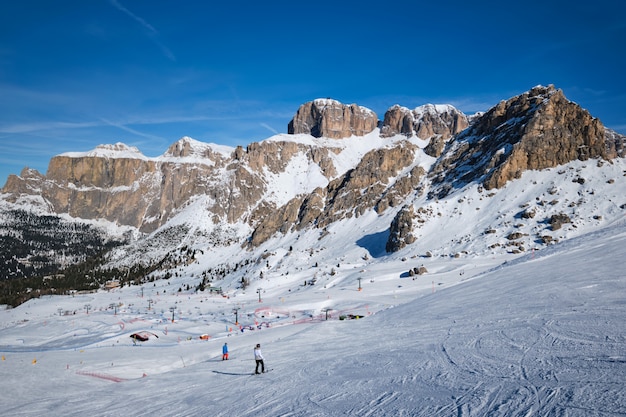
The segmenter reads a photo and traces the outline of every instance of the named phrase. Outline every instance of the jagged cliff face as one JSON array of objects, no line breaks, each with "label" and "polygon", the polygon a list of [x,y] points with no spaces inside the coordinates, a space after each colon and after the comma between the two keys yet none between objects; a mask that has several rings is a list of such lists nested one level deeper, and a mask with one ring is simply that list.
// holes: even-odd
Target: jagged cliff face
[{"label": "jagged cliff face", "polygon": [[[299,141],[290,137],[278,138],[227,150],[185,138],[175,143],[160,158],[146,158],[137,149],[121,144],[102,146],[89,153],[60,155],[52,159],[46,176],[32,170],[23,170],[21,177],[11,176],[2,191],[4,200],[16,202],[35,195],[54,212],[86,219],[106,219],[121,225],[129,225],[145,232],[156,231],[187,206],[202,198],[203,214],[214,225],[245,223],[253,232],[246,241],[255,247],[276,234],[313,228],[323,229],[334,222],[357,217],[371,211],[381,214],[394,210],[399,213],[390,226],[389,250],[394,251],[414,242],[412,218],[422,211],[412,206],[415,199],[425,193],[432,199],[444,197],[454,189],[475,181],[488,189],[501,187],[527,170],[538,170],[577,160],[593,158],[611,159],[624,154],[624,137],[608,130],[580,106],[567,100],[561,91],[550,86],[537,88],[503,102],[471,120],[451,106],[428,105],[412,110],[393,105],[387,112],[379,135],[376,130],[377,116],[369,110],[355,105],[347,106],[333,100],[318,100],[302,105],[289,124],[289,132],[339,140]],[[365,134],[372,147],[349,166],[345,163],[348,144],[355,140],[362,146]],[[275,186],[283,181],[293,185],[287,190]]]},{"label": "jagged cliff face", "polygon": [[[533,88],[528,92],[500,103],[484,114],[476,117],[468,128],[452,138],[448,143],[442,155],[432,167],[429,175],[432,185],[428,195],[432,199],[445,197],[451,192],[473,182],[481,183],[487,190],[502,187],[509,181],[519,178],[526,170],[540,170],[553,167],[577,160],[600,159],[608,160],[625,156],[624,147],[625,137],[605,129],[601,122],[578,105],[566,99],[562,92],[551,86]],[[426,211],[420,208],[416,212],[412,206],[404,206],[391,223],[387,251],[397,251],[414,242],[414,225]]]},{"label": "jagged cliff face", "polygon": [[427,104],[411,110],[405,107],[395,105],[388,109],[384,117],[383,126],[381,129],[381,136],[386,137],[390,137],[399,134],[410,136],[414,135],[422,139],[427,139],[438,136],[444,140],[446,140],[467,128],[469,123],[466,115],[450,105],[439,105]]},{"label": "jagged cliff face", "polygon": [[276,207],[268,193],[266,174],[283,175],[291,160],[299,155],[319,167],[321,174],[329,178],[336,176],[336,169],[329,155],[332,150],[290,142],[266,142],[250,145],[247,149],[237,148],[230,155],[214,151],[207,145],[185,137],[171,146],[160,159],[148,159],[134,149],[122,144],[104,145],[87,154],[66,154],[52,158],[46,177],[33,170],[25,170],[20,177],[11,176],[3,190],[9,201],[15,201],[23,195],[40,194],[56,213],[67,213],[74,217],[88,219],[103,218],[119,224],[134,226],[145,232],[153,231],[164,224],[178,211],[199,195],[208,196],[207,210],[213,222],[234,223],[240,221],[254,223]]},{"label": "jagged cliff face", "polygon": [[[67,213],[76,218],[95,219],[102,218],[120,224],[133,226],[145,231],[152,231],[162,225],[176,209],[198,193],[207,192],[206,185],[217,178],[217,173],[224,164],[224,158],[215,154],[202,155],[205,159],[204,164],[197,164],[196,159],[184,164],[184,158],[189,156],[191,141],[184,139],[171,147],[165,155],[165,161],[157,161],[146,158],[137,149],[121,144],[100,146],[91,153],[59,155],[51,159],[45,179],[39,176],[13,177],[3,190],[15,196],[21,194],[19,189],[28,186],[39,189],[44,199],[52,205],[54,212]],[[166,158],[175,158],[183,163],[168,163]]]},{"label": "jagged cliff face", "polygon": [[[259,224],[253,234],[250,242],[253,247],[262,243],[277,232],[285,233],[291,230],[300,230],[307,227],[323,228],[334,222],[349,218],[362,216],[367,210],[374,210],[380,213],[401,203],[411,193],[415,190],[425,172],[420,166],[416,165],[416,156],[420,151],[417,146],[407,141],[403,141],[392,147],[374,150],[367,153],[356,167],[340,177],[333,180],[324,188],[318,188],[304,198],[295,198],[280,209],[268,214]],[[400,172],[408,170],[408,174],[396,181],[392,181]]]},{"label": "jagged cliff face", "polygon": [[608,137],[601,122],[578,105],[566,99],[561,91],[549,86],[534,88],[528,92],[498,104],[476,120],[471,126],[448,143],[445,153],[434,166],[431,173],[434,183],[439,185],[438,196],[443,196],[452,188],[474,181],[481,181],[487,189],[502,187],[506,182],[519,177],[525,170],[538,170],[553,167],[570,161],[594,158],[612,159],[618,155],[619,146]]},{"label": "jagged cliff face", "polygon": [[378,121],[377,116],[373,111],[355,104],[345,105],[335,100],[327,99],[319,99],[301,105],[293,119],[289,122],[288,129],[288,134],[309,134],[315,137],[324,137],[338,139],[349,137],[353,135],[358,136],[363,136],[373,131],[377,126]]}]

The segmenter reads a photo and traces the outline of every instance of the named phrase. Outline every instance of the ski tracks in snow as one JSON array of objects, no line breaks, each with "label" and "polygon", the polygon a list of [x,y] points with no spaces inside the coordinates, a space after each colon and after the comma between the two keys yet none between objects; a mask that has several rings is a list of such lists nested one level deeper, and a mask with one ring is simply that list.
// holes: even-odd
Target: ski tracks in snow
[{"label": "ski tracks in snow", "polygon": [[[618,404],[624,400],[624,395],[619,391],[624,382],[612,380],[616,367],[626,368],[626,361],[616,350],[615,355],[598,358],[592,356],[595,351],[611,352],[611,340],[618,336],[607,336],[603,341],[594,336],[585,334],[581,329],[600,325],[591,317],[582,315],[575,318],[567,316],[564,320],[535,318],[517,319],[512,318],[471,328],[459,324],[449,329],[448,334],[439,347],[438,360],[429,366],[440,371],[430,375],[430,383],[447,388],[453,393],[449,406],[440,409],[431,415],[452,415],[451,410],[458,416],[477,416],[497,410],[499,415],[535,415],[578,408],[577,403],[584,404],[586,392],[595,384],[609,386],[604,403],[608,413],[624,413]],[[591,367],[604,369],[602,381],[580,381],[580,374],[598,374],[590,372]],[[616,334],[608,325],[606,329],[606,334]],[[616,349],[623,345],[623,339],[615,343]],[[615,396],[617,403],[611,402],[611,395]]]}]

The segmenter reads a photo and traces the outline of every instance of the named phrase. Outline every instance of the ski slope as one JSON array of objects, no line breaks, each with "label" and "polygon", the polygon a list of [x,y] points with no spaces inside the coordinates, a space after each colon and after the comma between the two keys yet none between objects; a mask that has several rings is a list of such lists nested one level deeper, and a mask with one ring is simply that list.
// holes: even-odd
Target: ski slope
[{"label": "ski slope", "polygon": [[[626,414],[626,279],[622,267],[626,252],[626,227],[622,223],[517,257],[434,258],[428,261],[429,274],[412,278],[403,273],[408,266],[401,260],[379,263],[363,273],[360,292],[355,281],[329,280],[306,290],[299,277],[266,280],[265,289],[227,297],[177,289],[180,282],[159,282],[143,288],[131,287],[85,295],[47,297],[30,301],[15,309],[0,311],[0,391],[0,408],[6,416],[102,416],[472,416],[617,416]],[[260,342],[270,373],[255,376],[252,350]],[[130,333],[146,330],[155,336],[134,346]],[[221,361],[221,347],[227,341],[232,359]],[[352,313],[361,319],[338,320]],[[235,324],[235,308],[242,331]]]}]

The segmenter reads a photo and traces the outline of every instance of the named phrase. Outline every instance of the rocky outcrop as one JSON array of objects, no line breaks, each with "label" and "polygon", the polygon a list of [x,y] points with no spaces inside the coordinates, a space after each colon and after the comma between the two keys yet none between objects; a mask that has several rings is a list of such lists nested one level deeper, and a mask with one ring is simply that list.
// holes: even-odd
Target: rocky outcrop
[{"label": "rocky outcrop", "polygon": [[394,105],[386,111],[381,128],[381,137],[390,137],[399,134],[409,137],[415,135],[415,118],[412,111],[405,107],[398,105]]},{"label": "rocky outcrop", "polygon": [[626,157],[626,136],[619,134],[611,129],[605,128],[605,139],[607,146],[607,155],[610,157]]},{"label": "rocky outcrop", "polygon": [[412,233],[413,229],[413,222],[416,217],[414,209],[412,205],[408,205],[403,207],[396,215],[391,224],[390,229],[390,233],[386,245],[386,252],[395,252],[400,250],[408,245],[414,243],[416,239]]},{"label": "rocky outcrop", "polygon": [[385,114],[381,131],[381,136],[386,137],[390,137],[398,134],[402,134],[406,136],[416,136],[422,139],[427,139],[437,136],[446,140],[468,127],[468,120],[466,115],[450,105],[439,105],[427,104],[411,110],[405,107],[395,105],[388,109]]},{"label": "rocky outcrop", "polygon": [[[318,188],[304,198],[296,198],[280,209],[268,214],[253,232],[250,244],[256,246],[262,243],[278,232],[284,233],[290,229],[300,230],[309,227],[323,228],[336,221],[359,216],[372,209],[380,213],[403,202],[408,195],[414,191],[425,174],[425,170],[415,164],[415,156],[419,149],[409,141],[399,143],[394,147],[378,149],[368,152],[354,169],[333,180],[324,188]],[[393,181],[401,171],[409,169],[408,173],[397,180]]]},{"label": "rocky outcrop", "polygon": [[184,138],[174,143],[160,158],[147,158],[136,149],[123,144],[103,145],[88,153],[68,153],[52,157],[46,176],[34,170],[24,169],[21,176],[10,176],[2,191],[6,199],[13,202],[28,195],[39,195],[54,213],[67,213],[76,218],[91,219],[106,219],[119,224],[133,226],[144,232],[151,232],[164,224],[182,208],[195,198],[203,195],[208,197],[206,209],[214,223],[224,222],[232,224],[241,221],[254,225],[262,218],[277,208],[268,193],[266,174],[283,175],[294,157],[301,155],[319,168],[321,173],[329,179],[337,176],[330,149],[292,142],[268,141],[250,144],[246,149],[238,148],[231,152],[188,138]]},{"label": "rocky outcrop", "polygon": [[401,142],[394,147],[378,149],[368,152],[354,169],[348,171],[345,175],[330,182],[327,188],[327,195],[325,209],[315,222],[321,228],[343,218],[358,217],[371,209],[376,209],[379,213],[388,207],[394,205],[394,195],[396,198],[395,203],[405,198],[421,180],[421,175],[424,171],[416,166],[407,177],[411,180],[409,185],[393,182],[400,172],[414,164],[417,147],[409,142]]},{"label": "rocky outcrop", "polygon": [[446,146],[446,156],[435,165],[431,173],[434,183],[440,185],[433,195],[443,196],[453,187],[460,187],[471,181],[481,181],[487,189],[500,188],[508,181],[520,177],[524,171],[545,169],[576,160],[595,158],[611,159],[617,155],[607,142],[604,125],[578,105],[566,99],[562,92],[551,86],[538,86],[523,94],[500,103],[475,120],[471,127],[457,136]]},{"label": "rocky outcrop", "polygon": [[345,105],[335,100],[329,99],[317,99],[302,105],[288,125],[288,134],[309,134],[315,137],[323,137],[337,139],[346,138],[352,136],[363,136],[373,131],[377,126],[378,120],[377,116],[373,111],[355,104]]},{"label": "rocky outcrop", "polygon": [[563,213],[559,213],[559,214],[552,215],[548,221],[553,231],[559,230],[563,225],[564,224],[568,223],[572,223],[571,219],[570,218],[567,214]]},{"label": "rocky outcrop", "polygon": [[[161,227],[187,206],[201,202],[201,212],[210,223],[217,225],[244,224],[254,231],[247,241],[253,245],[261,244],[274,234],[314,227],[322,229],[339,220],[358,217],[372,210],[379,214],[406,205],[409,197],[430,188],[429,198],[443,197],[452,189],[474,181],[482,183],[486,189],[502,186],[527,170],[548,168],[577,159],[599,158],[610,159],[624,154],[625,137],[607,129],[587,112],[564,97],[561,91],[551,86],[535,88],[526,93],[502,102],[484,114],[474,116],[469,127],[467,118],[451,106],[427,105],[411,110],[394,105],[386,114],[382,133],[388,136],[405,135],[411,138],[395,137],[386,141],[386,146],[368,151],[346,149],[353,142],[288,138],[276,138],[232,149],[182,138],[158,158],[147,158],[136,149],[122,144],[101,146],[88,153],[67,153],[52,158],[46,175],[25,168],[20,176],[10,176],[2,192],[2,198],[11,202],[36,203],[53,213],[66,213],[75,218],[104,219],[151,233]],[[333,100],[316,100],[301,106],[289,126],[290,133],[305,133],[324,138],[343,138],[372,132],[376,127],[376,114],[367,109],[354,105],[347,106]],[[413,239],[405,227],[411,218],[410,209],[402,209],[392,227],[388,248],[395,250]],[[414,137],[429,139],[429,144],[421,150]],[[431,158],[423,158],[423,153],[440,158],[430,167]],[[412,224],[420,225],[420,207],[416,207],[417,218]]]},{"label": "rocky outcrop", "polygon": [[7,193],[3,197],[8,201],[14,203],[22,196],[35,195],[39,192],[41,185],[45,180],[45,176],[40,173],[36,170],[26,167],[21,172],[19,176],[13,175],[9,176],[5,185],[2,189],[2,193]]}]

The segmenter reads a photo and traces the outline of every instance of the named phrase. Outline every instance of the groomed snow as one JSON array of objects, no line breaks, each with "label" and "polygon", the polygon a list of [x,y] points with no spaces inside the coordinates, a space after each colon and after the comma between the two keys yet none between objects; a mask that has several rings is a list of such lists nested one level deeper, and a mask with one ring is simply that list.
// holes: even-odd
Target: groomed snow
[{"label": "groomed snow", "polygon": [[[519,257],[424,258],[430,273],[414,278],[406,276],[407,261],[391,258],[370,266],[337,264],[337,276],[326,275],[313,286],[303,286],[304,271],[293,271],[290,275],[262,279],[247,291],[230,291],[230,298],[178,289],[193,280],[189,277],[86,295],[46,297],[0,313],[1,392],[0,407],[4,415],[103,416],[340,416],[513,416],[522,415],[615,416],[626,414],[626,279],[622,270],[626,249],[626,226],[621,221],[608,228]],[[253,376],[252,347],[260,342],[270,373]],[[130,334],[141,331],[153,333],[149,340],[134,346]],[[221,346],[227,341],[232,358],[221,361]],[[237,330],[234,309],[238,309],[239,324],[255,330]],[[337,316],[353,314],[361,319],[339,320]],[[285,251],[275,256],[303,256]],[[325,308],[331,309],[326,321]]]}]

